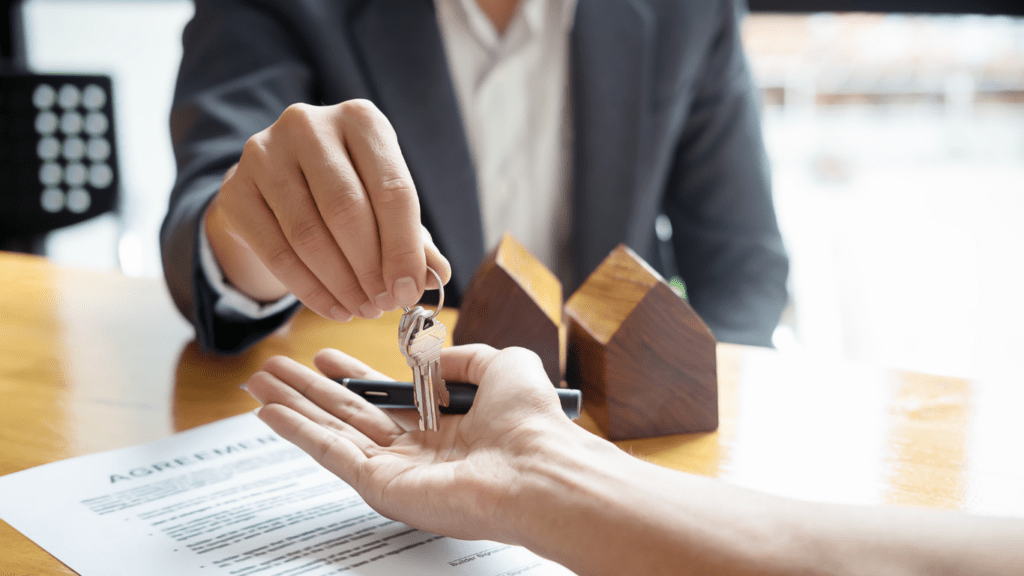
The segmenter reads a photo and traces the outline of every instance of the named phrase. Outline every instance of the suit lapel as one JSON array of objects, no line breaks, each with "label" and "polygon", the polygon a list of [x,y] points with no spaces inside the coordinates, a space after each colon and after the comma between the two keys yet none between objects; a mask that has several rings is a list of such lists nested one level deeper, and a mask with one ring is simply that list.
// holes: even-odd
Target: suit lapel
[{"label": "suit lapel", "polygon": [[578,6],[571,41],[571,78],[574,140],[573,179],[573,235],[574,278],[566,293],[571,293],[620,241],[635,244],[644,232],[630,229],[637,189],[640,183],[637,169],[648,106],[654,22],[649,7],[640,0],[608,0],[600,2],[581,0]]},{"label": "suit lapel", "polygon": [[353,24],[353,33],[380,107],[395,128],[404,155],[416,184],[425,221],[429,223],[436,243],[453,265],[453,282],[461,295],[483,257],[483,238],[475,175],[436,19],[433,2],[429,0],[369,1]]},{"label": "suit lapel", "polygon": [[[573,229],[574,279],[565,292],[570,294],[619,242],[636,243],[646,231],[629,229],[640,179],[637,169],[648,106],[654,23],[648,6],[641,0],[579,1],[571,41],[571,79],[573,118]],[[374,1],[368,2],[353,24],[353,33],[379,104],[395,128],[419,192],[425,220],[430,223],[438,245],[453,264],[455,285],[461,294],[483,257],[483,237],[474,171],[431,0]]]}]

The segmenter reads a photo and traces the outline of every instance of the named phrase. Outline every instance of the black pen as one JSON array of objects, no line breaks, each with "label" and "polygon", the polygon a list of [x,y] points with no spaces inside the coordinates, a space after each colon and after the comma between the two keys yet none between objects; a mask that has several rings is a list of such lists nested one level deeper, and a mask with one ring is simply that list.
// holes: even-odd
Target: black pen
[{"label": "black pen", "polygon": [[[411,409],[415,408],[413,384],[409,382],[364,380],[348,378],[334,380],[380,408],[390,408]],[[466,414],[471,407],[478,387],[472,384],[456,382],[446,382],[450,399],[449,406],[440,408],[441,414]],[[569,418],[575,420],[580,414],[582,398],[580,390],[556,388],[562,409]]]}]

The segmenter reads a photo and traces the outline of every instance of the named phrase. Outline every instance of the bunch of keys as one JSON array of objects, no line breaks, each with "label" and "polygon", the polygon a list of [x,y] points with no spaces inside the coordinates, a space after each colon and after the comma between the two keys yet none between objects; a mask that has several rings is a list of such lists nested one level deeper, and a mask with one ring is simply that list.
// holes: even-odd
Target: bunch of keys
[{"label": "bunch of keys", "polygon": [[432,268],[426,268],[436,278],[439,288],[439,301],[436,310],[432,313],[419,306],[412,308],[405,307],[399,328],[399,347],[413,373],[414,400],[420,416],[419,425],[420,430],[438,431],[439,427],[439,407],[449,405],[449,394],[444,381],[440,375],[440,353],[447,334],[446,328],[436,317],[444,303],[444,289],[439,276]]}]

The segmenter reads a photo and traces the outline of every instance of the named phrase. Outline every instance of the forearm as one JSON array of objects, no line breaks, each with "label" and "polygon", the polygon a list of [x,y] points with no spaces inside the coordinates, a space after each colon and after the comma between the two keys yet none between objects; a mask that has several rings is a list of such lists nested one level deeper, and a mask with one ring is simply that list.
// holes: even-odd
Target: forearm
[{"label": "forearm", "polygon": [[528,469],[512,522],[517,527],[518,541],[541,555],[559,562],[582,575],[617,574],[897,574],[929,575],[1019,573],[1024,569],[1024,554],[1016,551],[1024,536],[1021,522],[924,511],[815,504],[779,498],[732,486],[719,481],[677,472],[633,458],[609,443],[581,432],[568,434],[566,442],[540,448]]},{"label": "forearm", "polygon": [[880,508],[810,504],[801,504],[794,519],[800,523],[805,542],[804,549],[806,556],[819,559],[819,566],[829,568],[828,573],[863,574],[924,575],[930,576],[1024,574],[1024,553],[1019,545],[1024,539],[1024,524],[1018,519],[1001,519],[927,510],[888,507]]},{"label": "forearm", "polygon": [[764,574],[777,556],[783,555],[786,539],[777,520],[782,514],[777,500],[705,478],[679,473],[629,456],[610,443],[581,431],[570,434],[566,442],[542,448],[532,462],[519,499],[519,515],[514,521],[520,528],[520,542],[538,554],[555,560],[582,575],[617,574]]}]

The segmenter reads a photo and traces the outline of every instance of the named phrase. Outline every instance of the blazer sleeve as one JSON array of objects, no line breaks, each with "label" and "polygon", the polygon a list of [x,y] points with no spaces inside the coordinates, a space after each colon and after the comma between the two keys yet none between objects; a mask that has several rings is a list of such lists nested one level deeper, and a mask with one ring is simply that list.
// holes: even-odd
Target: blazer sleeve
[{"label": "blazer sleeve", "polygon": [[686,285],[689,301],[720,341],[771,347],[771,337],[788,299],[787,290],[788,260],[779,230],[772,201],[769,166],[761,134],[758,93],[754,85],[741,44],[735,1],[723,0],[718,3],[723,11],[697,82],[688,119],[679,140],[663,208],[673,226],[673,246],[678,269]]},{"label": "blazer sleeve", "polygon": [[223,175],[239,159],[247,138],[271,125],[290,103],[312,100],[312,72],[295,39],[271,6],[238,0],[196,0],[194,19],[186,26],[183,37],[183,55],[169,120],[178,173],[160,235],[165,280],[178,309],[193,325],[202,351],[223,354],[240,353],[285,322],[298,308],[298,304],[272,316],[258,320],[218,316],[213,309],[218,295],[205,278],[198,255],[199,223],[210,200],[219,189]]}]

